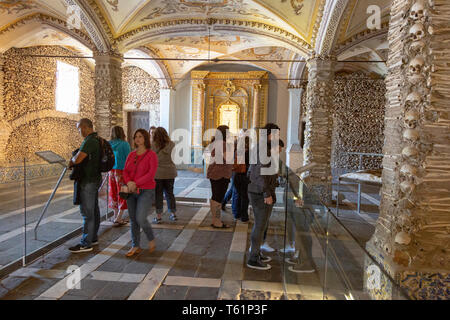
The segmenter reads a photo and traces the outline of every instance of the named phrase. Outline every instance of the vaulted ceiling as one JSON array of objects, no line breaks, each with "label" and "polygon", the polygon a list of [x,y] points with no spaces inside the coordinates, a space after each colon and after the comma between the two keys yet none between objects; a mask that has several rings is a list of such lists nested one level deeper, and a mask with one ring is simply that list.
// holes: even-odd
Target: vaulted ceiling
[{"label": "vaulted ceiling", "polygon": [[[175,81],[202,63],[201,59],[223,59],[241,61],[268,70],[280,78],[292,77],[292,70],[302,70],[287,62],[273,62],[257,60],[298,60],[307,58],[313,51],[336,54],[344,60],[357,57],[369,60],[383,57],[386,49],[386,34],[391,0],[289,0],[5,0],[0,2],[0,53],[12,47],[23,47],[39,45],[61,45],[85,55],[92,55],[93,51],[118,51],[127,56],[144,54],[149,57],[182,59],[164,61],[158,65]],[[375,3],[382,9],[383,30],[367,31],[367,7]],[[73,27],[74,15],[79,13],[81,25]],[[372,71],[383,73],[385,67],[376,67]],[[331,52],[327,52],[326,42],[331,43]],[[195,61],[183,59],[200,59]],[[149,71],[154,67],[148,66]]]}]

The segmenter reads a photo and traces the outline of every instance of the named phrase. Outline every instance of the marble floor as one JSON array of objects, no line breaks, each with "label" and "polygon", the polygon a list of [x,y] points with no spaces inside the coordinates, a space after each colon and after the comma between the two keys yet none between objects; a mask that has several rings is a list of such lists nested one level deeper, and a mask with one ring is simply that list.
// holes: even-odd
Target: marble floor
[{"label": "marble floor", "polygon": [[[169,221],[167,214],[163,215],[163,224],[153,225],[158,248],[151,254],[145,250],[134,258],[126,258],[125,254],[131,246],[129,225],[115,229],[105,216],[100,228],[99,243],[92,252],[81,254],[71,254],[67,248],[78,243],[78,237],[67,240],[63,244],[0,280],[0,299],[36,299],[40,300],[95,299],[211,300],[222,299],[345,299],[350,291],[354,297],[366,298],[363,292],[363,278],[364,256],[358,245],[337,227],[335,233],[336,240],[331,253],[346,261],[343,266],[331,258],[329,250],[326,257],[320,230],[312,230],[307,234],[312,240],[312,252],[317,272],[310,274],[291,273],[285,260],[287,256],[278,250],[270,254],[272,270],[266,271],[251,270],[246,265],[253,219],[247,224],[234,221],[229,207],[223,213],[223,220],[232,227],[228,229],[213,229],[207,200],[210,195],[209,181],[201,174],[188,171],[180,171],[175,184],[175,191],[178,201],[178,222]],[[38,230],[38,238],[34,239],[33,228],[57,178],[30,182],[28,187],[27,202],[27,250],[33,250],[80,226],[81,220],[78,209],[71,204],[71,181],[64,181]],[[23,199],[16,199],[10,194],[20,193],[21,186],[0,186],[0,245],[0,265],[4,266],[23,255]],[[267,240],[273,248],[280,249],[285,245],[285,220],[283,199],[281,195],[272,216]],[[342,221],[359,232],[358,240],[365,242],[374,226],[361,216],[352,212],[351,185],[343,196],[350,198],[349,204],[342,207]],[[365,199],[363,214],[370,216],[377,214],[368,210],[373,203]],[[101,211],[106,215],[105,194],[101,193]],[[143,240],[142,247],[147,249],[147,242]]]}]

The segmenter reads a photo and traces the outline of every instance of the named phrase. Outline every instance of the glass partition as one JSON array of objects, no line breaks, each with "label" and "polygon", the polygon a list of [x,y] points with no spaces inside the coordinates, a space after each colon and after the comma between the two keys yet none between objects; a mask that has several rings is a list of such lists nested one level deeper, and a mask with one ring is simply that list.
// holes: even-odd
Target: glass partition
[{"label": "glass partition", "polygon": [[[64,167],[60,165],[36,164],[27,165],[20,167],[0,167],[1,174],[0,189],[0,276],[6,275],[38,258],[50,250],[72,238],[80,235],[82,231],[82,219],[78,205],[74,205],[74,182],[69,178],[71,171],[67,170],[64,174]],[[113,217],[112,213],[108,214],[107,202],[109,182],[107,174],[103,174],[103,181],[99,191],[99,205],[101,222]]]},{"label": "glass partition", "polygon": [[[285,221],[285,243],[292,243],[295,248],[295,252],[289,253],[283,253],[283,276],[285,294],[288,299],[345,300],[395,299],[396,300],[407,299],[402,290],[372,257],[368,253],[365,249],[337,218],[319,197],[312,187],[309,186],[295,173],[287,167],[287,182],[285,190],[285,204],[286,208]],[[391,294],[384,294],[387,289]]]}]

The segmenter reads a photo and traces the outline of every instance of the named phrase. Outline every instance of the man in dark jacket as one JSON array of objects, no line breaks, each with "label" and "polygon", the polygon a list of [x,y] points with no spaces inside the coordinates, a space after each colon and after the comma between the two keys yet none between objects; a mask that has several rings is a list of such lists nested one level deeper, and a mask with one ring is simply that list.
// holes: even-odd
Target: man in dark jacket
[{"label": "man in dark jacket", "polygon": [[76,124],[80,134],[84,139],[79,151],[70,161],[69,166],[71,168],[82,163],[87,159],[87,162],[82,167],[81,179],[79,180],[80,188],[79,187],[80,212],[83,218],[83,232],[80,244],[68,249],[72,252],[77,253],[88,252],[93,250],[92,245],[96,245],[98,242],[97,234],[100,226],[100,214],[98,202],[98,189],[101,183],[100,162],[100,143],[97,135],[94,131],[92,122],[88,119],[82,119]]},{"label": "man in dark jacket", "polygon": [[248,191],[249,199],[253,209],[254,217],[254,224],[251,235],[251,249],[249,258],[246,265],[250,268],[261,270],[268,270],[272,267],[266,263],[271,261],[270,257],[263,256],[260,249],[263,240],[264,232],[268,224],[272,209],[276,201],[276,197],[275,190],[278,185],[278,171],[279,159],[278,146],[275,146],[275,141],[278,145],[279,133],[279,127],[275,124],[269,123],[262,129],[267,131],[267,156],[271,157],[267,164],[262,163],[259,150],[264,141],[259,141],[256,164],[251,164],[248,173],[250,183],[248,187]]}]

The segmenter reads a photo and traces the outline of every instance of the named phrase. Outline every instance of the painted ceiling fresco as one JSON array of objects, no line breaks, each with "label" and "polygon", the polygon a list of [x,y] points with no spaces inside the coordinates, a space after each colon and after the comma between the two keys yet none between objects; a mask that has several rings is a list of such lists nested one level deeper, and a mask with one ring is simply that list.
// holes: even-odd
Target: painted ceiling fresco
[{"label": "painted ceiling fresco", "polygon": [[[128,35],[141,34],[144,40],[135,45],[128,46],[124,52],[142,47],[149,49],[161,58],[180,59],[185,61],[165,61],[169,74],[175,78],[180,78],[205,61],[191,61],[187,59],[204,59],[259,60],[259,62],[247,62],[272,72],[281,78],[287,78],[291,63],[275,61],[271,62],[262,60],[281,60],[292,59],[296,56],[295,48],[283,45],[281,37],[296,37],[311,47],[307,49],[312,52],[319,27],[323,20],[325,7],[330,4],[328,0],[0,0],[0,52],[6,50],[12,46],[20,47],[51,44],[64,46],[84,54],[93,53],[87,47],[86,42],[75,40],[63,32],[64,23],[68,18],[68,4],[81,3],[94,16],[95,26],[108,37],[110,43]],[[178,21],[186,21],[190,19],[210,19],[208,18],[244,22],[259,23],[269,28],[277,28],[284,32],[278,38],[265,36],[258,29],[253,32],[223,31],[212,28],[210,33],[204,31],[198,32],[187,31],[176,34],[157,33],[158,27],[153,29],[148,26],[161,24],[177,26]],[[348,0],[336,34],[336,43],[345,45],[356,35],[367,29],[366,22],[368,15],[366,11],[368,5],[375,3],[382,8],[383,22],[388,21],[391,0]],[[370,59],[381,58],[386,42],[386,35],[379,44],[373,43],[366,46],[361,44],[340,53],[345,59],[352,56]],[[58,19],[63,26],[60,28],[29,18],[38,15],[44,15],[49,19]],[[83,24],[79,31],[88,38],[93,35],[87,33],[87,27]],[[146,32],[153,34],[150,38],[146,38]]]}]

